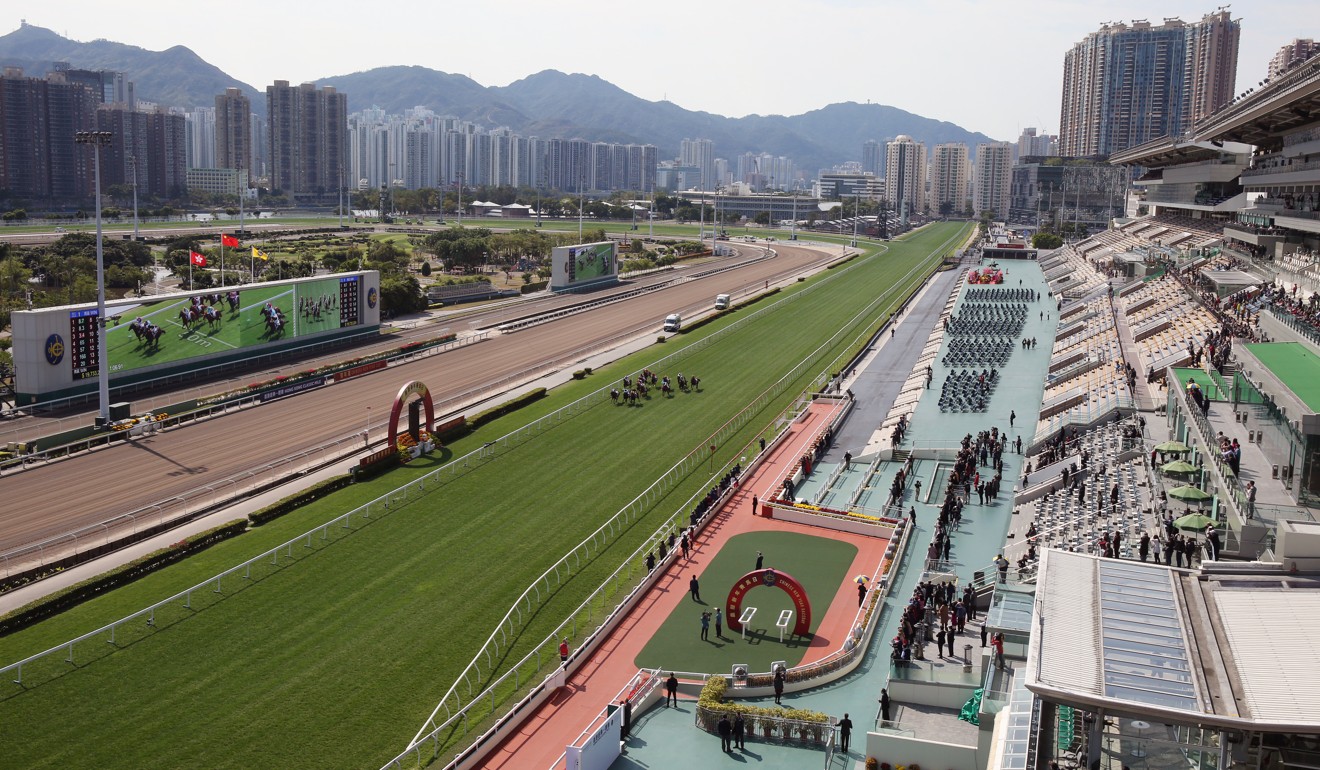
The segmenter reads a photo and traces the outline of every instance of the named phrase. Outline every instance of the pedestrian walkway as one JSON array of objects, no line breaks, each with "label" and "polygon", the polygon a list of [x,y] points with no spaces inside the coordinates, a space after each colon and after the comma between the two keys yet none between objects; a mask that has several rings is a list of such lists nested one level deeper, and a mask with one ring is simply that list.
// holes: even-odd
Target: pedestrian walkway
[{"label": "pedestrian walkway", "polygon": [[[751,496],[768,497],[788,469],[810,450],[810,444],[843,407],[839,402],[817,401],[787,429],[787,435],[769,451],[763,461],[745,475],[737,492],[718,510],[702,532],[688,561],[677,556],[660,578],[594,652],[571,674],[563,691],[536,710],[517,731],[477,766],[484,768],[550,768],[564,752],[565,746],[611,703],[612,698],[637,671],[635,659],[664,620],[687,598],[688,575],[701,573],[729,539],[746,532],[782,531],[819,535],[816,528],[753,515]],[[856,611],[857,592],[851,583],[844,582],[833,597],[812,603],[825,609],[815,636],[826,639],[845,639]],[[871,573],[883,557],[887,540],[830,531],[830,537],[853,543],[859,549],[846,574]],[[835,646],[811,646],[803,660],[805,664],[831,653]]]}]

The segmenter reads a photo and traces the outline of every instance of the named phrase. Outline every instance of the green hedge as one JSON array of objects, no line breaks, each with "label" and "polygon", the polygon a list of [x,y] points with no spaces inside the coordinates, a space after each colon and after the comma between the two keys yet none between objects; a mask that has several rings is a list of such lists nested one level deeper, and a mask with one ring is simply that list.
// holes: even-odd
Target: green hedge
[{"label": "green hedge", "polygon": [[350,473],[328,479],[249,514],[248,519],[253,527],[260,526],[291,512],[301,506],[321,498],[328,494],[348,486],[354,482],[354,478]]},{"label": "green hedge", "polygon": [[467,425],[472,430],[530,404],[546,396],[546,388],[537,388],[496,406],[490,408],[468,418]]},{"label": "green hedge", "polygon": [[680,333],[686,333],[697,330],[704,326],[733,312],[731,308],[715,312],[700,319],[684,325]]},{"label": "green hedge", "polygon": [[55,592],[0,617],[0,636],[7,635],[71,608],[79,604],[183,559],[216,543],[244,533],[248,526],[248,519],[236,519],[225,524],[188,537],[164,549],[159,550],[94,577]]},{"label": "green hedge", "polygon": [[520,287],[520,294],[528,294],[543,290],[548,286],[549,281],[537,281],[535,282],[527,283]]}]

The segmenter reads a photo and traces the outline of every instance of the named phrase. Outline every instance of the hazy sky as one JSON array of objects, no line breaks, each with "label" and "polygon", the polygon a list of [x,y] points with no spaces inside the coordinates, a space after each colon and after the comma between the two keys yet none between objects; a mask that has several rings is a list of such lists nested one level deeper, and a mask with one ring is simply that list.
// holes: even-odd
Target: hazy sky
[{"label": "hazy sky", "polygon": [[[502,0],[492,3],[404,0],[385,2],[231,0],[215,3],[137,1],[130,4],[64,0],[49,5],[9,1],[0,8],[0,35],[18,28],[21,18],[76,40],[109,39],[157,51],[181,44],[236,78],[260,89],[277,79],[300,82],[387,65],[417,65],[467,75],[483,85],[503,85],[544,69],[594,74],[646,100],[670,100],[684,108],[728,115],[797,114],[842,101],[883,103],[1004,139],[1015,139],[1025,125],[1057,132],[1063,54],[1102,22],[1179,16],[1188,22],[1216,9],[1212,2],[1160,2],[1049,0],[904,0],[673,0],[661,3],[566,0]],[[1238,92],[1263,79],[1268,60],[1279,47],[1296,37],[1320,37],[1320,6],[1313,0],[1255,0],[1230,7],[1242,20]]]}]

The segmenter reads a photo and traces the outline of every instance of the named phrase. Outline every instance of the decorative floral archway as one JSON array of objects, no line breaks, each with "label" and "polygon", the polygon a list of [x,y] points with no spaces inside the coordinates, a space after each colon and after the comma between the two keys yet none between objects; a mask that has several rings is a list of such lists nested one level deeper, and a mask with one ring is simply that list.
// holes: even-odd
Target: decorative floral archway
[{"label": "decorative floral archway", "polygon": [[806,591],[796,579],[786,573],[769,568],[748,573],[736,581],[730,591],[726,600],[726,624],[731,631],[742,631],[742,625],[739,620],[742,612],[742,603],[748,591],[757,586],[776,587],[786,592],[793,601],[796,613],[796,618],[793,633],[800,636],[808,633],[811,621],[811,607]]},{"label": "decorative floral archway", "polygon": [[427,387],[421,381],[412,381],[401,387],[394,401],[389,422],[389,441],[388,446],[392,448],[398,446],[398,424],[403,409],[412,396],[420,396],[425,408],[425,421],[424,429],[429,433],[435,421],[433,402]]}]

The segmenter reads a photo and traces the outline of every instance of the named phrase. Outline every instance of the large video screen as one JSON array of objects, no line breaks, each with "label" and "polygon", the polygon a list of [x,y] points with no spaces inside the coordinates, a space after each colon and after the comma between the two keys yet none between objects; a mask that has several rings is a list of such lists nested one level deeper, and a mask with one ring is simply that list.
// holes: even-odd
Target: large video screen
[{"label": "large video screen", "polygon": [[594,243],[555,248],[552,253],[552,269],[551,288],[563,288],[578,284],[616,276],[618,271],[616,243],[611,242]]},{"label": "large video screen", "polygon": [[570,282],[577,282],[597,278],[614,274],[614,243],[598,243],[575,247],[570,247],[569,254],[571,261],[569,268],[569,276]]},{"label": "large video screen", "polygon": [[[362,275],[349,275],[293,284],[249,285],[138,303],[117,303],[107,308],[107,354],[112,375],[146,367],[283,340],[361,323]],[[73,379],[96,378],[99,367],[96,358],[96,310],[81,309],[70,312]]]}]

